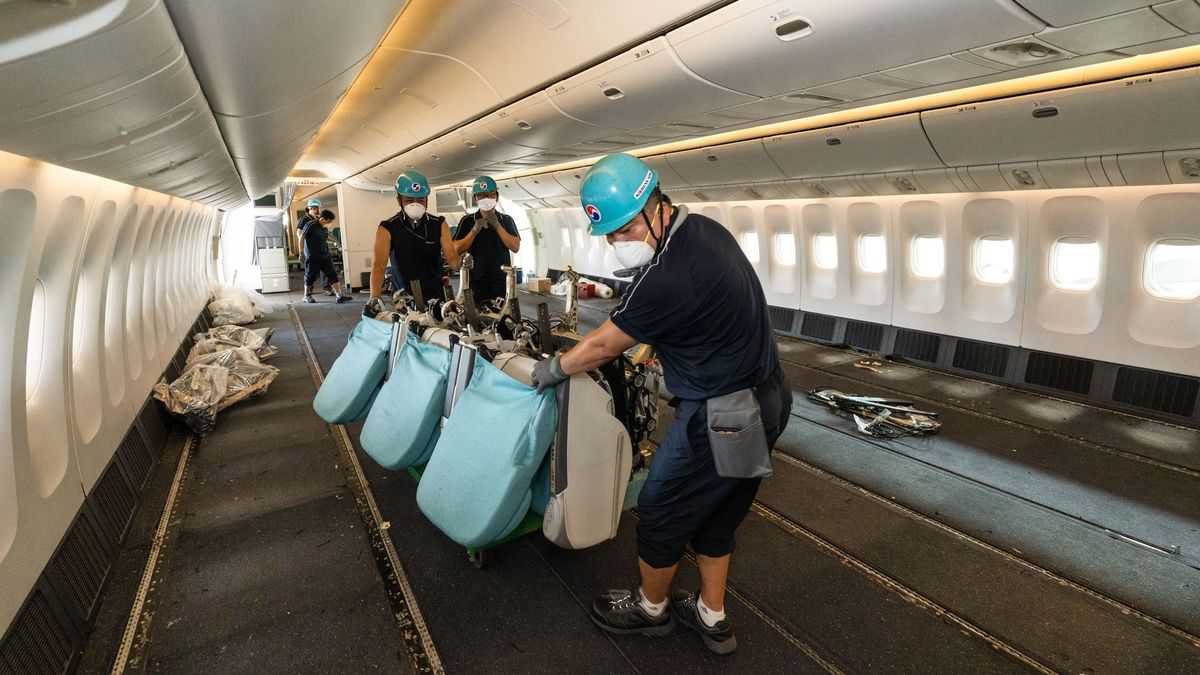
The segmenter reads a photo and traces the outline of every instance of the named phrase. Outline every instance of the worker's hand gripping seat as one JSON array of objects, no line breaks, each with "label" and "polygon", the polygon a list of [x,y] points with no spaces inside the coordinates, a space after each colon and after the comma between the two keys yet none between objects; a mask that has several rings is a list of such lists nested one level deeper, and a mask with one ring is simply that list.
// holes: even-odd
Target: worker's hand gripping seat
[{"label": "worker's hand gripping seat", "polygon": [[[438,440],[451,360],[449,345],[444,346],[422,339],[416,330],[402,330],[404,334],[388,377],[370,411],[360,437],[363,449],[383,468],[391,470],[404,470],[427,462]],[[447,332],[429,330],[426,337],[436,338]]]},{"label": "worker's hand gripping seat", "polygon": [[364,317],[352,330],[347,344],[331,368],[315,398],[313,406],[318,415],[327,422],[343,424],[362,420],[367,414],[384,378],[387,356],[393,331],[393,324]]},{"label": "worker's hand gripping seat", "polygon": [[532,499],[531,484],[554,438],[557,422],[555,396],[550,390],[539,394],[527,384],[514,379],[486,360],[476,358],[469,382],[454,406],[423,474],[417,490],[417,502],[422,512],[451,539],[468,548],[485,547],[501,540],[515,529],[529,512]]}]

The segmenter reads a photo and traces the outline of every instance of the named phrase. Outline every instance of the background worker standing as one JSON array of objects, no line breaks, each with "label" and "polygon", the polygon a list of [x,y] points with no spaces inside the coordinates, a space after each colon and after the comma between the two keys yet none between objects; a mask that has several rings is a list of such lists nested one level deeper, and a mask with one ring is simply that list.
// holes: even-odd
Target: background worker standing
[{"label": "background worker standing", "polygon": [[[737,642],[723,603],[735,532],[748,513],[763,477],[770,475],[770,449],[788,424],[792,396],[780,367],[764,294],[757,275],[732,235],[720,223],[672,205],[658,190],[658,175],[642,161],[626,154],[608,155],[589,170],[581,185],[580,197],[593,235],[606,237],[623,267],[640,269],[622,303],[605,323],[566,353],[538,362],[532,376],[539,391],[608,362],[639,342],[654,346],[663,366],[667,388],[679,399],[674,421],[653,458],[647,481],[639,496],[637,533],[640,588],[607,592],[594,601],[590,617],[601,628],[612,633],[668,634],[677,620],[700,634],[707,647],[720,655],[733,652]],[[686,546],[695,552],[702,581],[698,594],[669,590]]]},{"label": "background worker standing", "polygon": [[498,199],[498,189],[494,180],[487,176],[480,176],[472,182],[472,200],[478,211],[464,216],[459,223],[454,235],[458,256],[470,252],[474,260],[474,267],[471,273],[471,285],[476,302],[505,297],[505,275],[501,267],[511,265],[511,254],[519,252],[521,243],[517,227],[512,217],[497,211]]},{"label": "background worker standing", "polygon": [[319,216],[315,219],[307,216],[300,224],[300,233],[304,243],[305,263],[305,291],[303,301],[307,303],[315,303],[312,293],[313,286],[319,274],[324,274],[327,284],[333,289],[338,305],[348,301],[352,298],[342,294],[337,273],[327,241],[329,234],[327,226],[335,220],[335,214],[329,210],[321,210],[311,206],[314,200],[310,200],[310,211],[319,211]]},{"label": "background worker standing", "polygon": [[380,222],[376,235],[370,284],[371,296],[362,314],[373,317],[383,310],[382,291],[385,269],[389,259],[398,277],[399,287],[411,292],[411,282],[419,282],[424,300],[441,299],[443,294],[443,256],[452,269],[458,269],[459,259],[445,218],[427,213],[428,198],[431,192],[427,178],[417,171],[405,171],[396,178],[395,188],[400,211],[387,220]]}]

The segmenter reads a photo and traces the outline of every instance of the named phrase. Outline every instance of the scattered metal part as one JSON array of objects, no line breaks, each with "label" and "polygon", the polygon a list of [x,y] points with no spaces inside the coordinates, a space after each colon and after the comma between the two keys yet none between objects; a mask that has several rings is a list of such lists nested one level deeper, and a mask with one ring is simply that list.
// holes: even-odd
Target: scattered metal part
[{"label": "scattered metal part", "polygon": [[570,282],[567,288],[567,293],[565,303],[564,310],[561,316],[560,329],[561,330],[573,333],[577,333],[578,301],[578,282],[581,278],[581,275],[574,271],[572,267],[568,265],[566,271],[562,274],[567,277]]},{"label": "scattered metal part", "polygon": [[854,363],[854,367],[863,369],[882,374],[884,372],[883,367],[884,364],[879,360],[866,358],[858,360]]},{"label": "scattered metal part", "polygon": [[875,397],[849,395],[832,388],[821,388],[810,391],[807,398],[830,408],[837,414],[851,418],[861,433],[878,438],[893,438],[934,434],[940,430],[942,424],[936,420],[937,413],[913,408],[911,402]]}]

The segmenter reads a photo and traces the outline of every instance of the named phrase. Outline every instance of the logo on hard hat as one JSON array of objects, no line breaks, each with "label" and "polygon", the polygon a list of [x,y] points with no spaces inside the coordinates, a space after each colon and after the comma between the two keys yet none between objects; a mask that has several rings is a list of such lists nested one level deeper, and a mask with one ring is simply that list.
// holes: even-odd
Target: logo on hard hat
[{"label": "logo on hard hat", "polygon": [[421,184],[417,182],[413,182],[411,186],[411,191],[419,193],[424,189]]},{"label": "logo on hard hat", "polygon": [[601,212],[595,205],[587,204],[584,209],[590,220],[594,222],[599,222],[602,218]]},{"label": "logo on hard hat", "polygon": [[487,186],[486,183],[481,181],[477,185],[477,189],[481,191],[486,190]]}]

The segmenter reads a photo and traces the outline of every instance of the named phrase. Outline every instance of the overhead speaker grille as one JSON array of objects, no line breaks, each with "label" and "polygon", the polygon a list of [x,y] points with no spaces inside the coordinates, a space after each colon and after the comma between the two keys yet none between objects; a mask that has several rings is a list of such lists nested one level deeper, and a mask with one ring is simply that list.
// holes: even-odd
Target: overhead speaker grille
[{"label": "overhead speaker grille", "polygon": [[769,315],[772,329],[788,333],[792,332],[793,328],[795,314],[794,310],[780,307],[769,306]]},{"label": "overhead speaker grille", "polygon": [[0,671],[6,674],[54,674],[64,672],[69,665],[73,651],[71,632],[54,613],[47,598],[40,589],[34,591],[0,646]]},{"label": "overhead speaker grille", "polygon": [[957,343],[953,363],[953,367],[995,377],[1003,377],[1007,368],[1009,349],[1003,346],[986,343],[960,339]]},{"label": "overhead speaker grille", "polygon": [[804,313],[801,328],[801,335],[819,340],[832,341],[836,325],[836,317],[813,313]]},{"label": "overhead speaker grille", "polygon": [[1025,374],[1025,383],[1081,394],[1089,393],[1095,364],[1089,360],[1036,352],[1030,352]]},{"label": "overhead speaker grille", "polygon": [[893,353],[898,356],[910,359],[931,363],[937,363],[941,339],[937,335],[902,329],[897,330]]},{"label": "overhead speaker grille", "polygon": [[846,328],[845,343],[856,348],[872,351],[879,351],[881,347],[884,333],[884,326],[867,322],[855,321],[848,321]]},{"label": "overhead speaker grille", "polygon": [[1200,379],[1173,375],[1129,367],[1121,367],[1118,371],[1113,396],[1115,401],[1148,409],[1183,416],[1191,416],[1195,411],[1198,391],[1200,393]]}]

